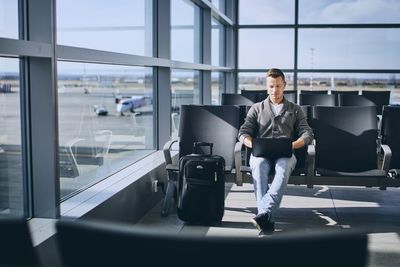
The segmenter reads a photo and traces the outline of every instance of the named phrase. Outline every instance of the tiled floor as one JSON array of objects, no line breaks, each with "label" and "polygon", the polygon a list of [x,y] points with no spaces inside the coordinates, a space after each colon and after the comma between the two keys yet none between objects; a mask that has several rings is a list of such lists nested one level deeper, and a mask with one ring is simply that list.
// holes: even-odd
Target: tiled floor
[{"label": "tiled floor", "polygon": [[[389,188],[384,192],[376,188],[317,186],[311,189],[301,186],[289,185],[282,201],[281,207],[276,215],[276,229],[273,235],[322,231],[344,231],[348,229],[365,230],[369,233],[369,262],[368,266],[400,266],[400,188]],[[160,217],[161,203],[146,215],[138,224],[142,227],[155,227],[161,231],[207,235],[218,235],[257,236],[258,232],[249,221],[256,211],[253,188],[250,183],[240,187],[233,184],[226,184],[226,191],[225,212],[221,225],[211,227],[186,225],[178,219],[175,212],[171,213],[168,217]]]}]

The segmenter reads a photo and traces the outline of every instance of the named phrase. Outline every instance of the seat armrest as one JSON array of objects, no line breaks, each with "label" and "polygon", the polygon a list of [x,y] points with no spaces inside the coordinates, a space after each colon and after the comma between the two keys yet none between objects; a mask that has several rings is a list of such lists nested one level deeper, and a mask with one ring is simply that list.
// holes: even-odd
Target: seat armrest
[{"label": "seat armrest", "polygon": [[243,143],[239,141],[237,142],[236,142],[234,150],[235,155],[239,154],[240,155],[242,150],[243,144]]},{"label": "seat armrest", "polygon": [[174,164],[167,164],[166,166],[166,170],[168,171],[177,172],[179,171],[179,166]]},{"label": "seat armrest", "polygon": [[307,155],[310,156],[314,156],[314,158],[316,153],[315,149],[315,145],[314,144],[310,144],[309,146],[308,144],[307,151]]},{"label": "seat armrest", "polygon": [[313,186],[313,181],[312,177],[314,177],[315,173],[315,157],[316,153],[315,146],[315,142],[313,142],[313,144],[308,145],[307,150],[306,166],[307,168],[307,186],[308,188],[312,188]]},{"label": "seat armrest", "polygon": [[384,156],[383,157],[383,161],[381,169],[387,172],[389,171],[392,154],[391,150],[389,146],[385,144],[381,144],[381,147],[383,151]]},{"label": "seat armrest", "polygon": [[243,183],[243,176],[241,171],[242,159],[242,149],[243,145],[241,142],[237,142],[235,145],[234,153],[235,163],[236,185],[241,186]]},{"label": "seat armrest", "polygon": [[170,150],[171,150],[172,145],[178,141],[176,138],[165,143],[163,147],[163,151],[166,164],[172,164],[172,159]]}]

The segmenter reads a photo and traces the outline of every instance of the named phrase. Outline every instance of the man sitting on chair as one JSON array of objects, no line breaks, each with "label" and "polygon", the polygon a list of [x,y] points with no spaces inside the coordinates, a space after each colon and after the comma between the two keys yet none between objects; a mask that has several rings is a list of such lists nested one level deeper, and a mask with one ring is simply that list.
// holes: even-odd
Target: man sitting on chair
[{"label": "man sitting on chair", "polygon": [[[253,144],[253,138],[293,138],[298,135],[300,137],[292,142],[292,149],[298,149],[311,143],[313,138],[312,130],[307,123],[307,119],[300,106],[285,99],[283,94],[286,84],[284,73],[280,69],[271,68],[266,75],[266,83],[269,96],[263,101],[253,104],[247,114],[245,121],[241,127],[238,136],[240,141],[247,147],[252,148]],[[252,171],[253,182],[257,205],[258,214],[251,220],[255,227],[261,231],[260,235],[274,232],[274,214],[279,206],[289,178],[297,162],[295,157],[292,153],[292,157],[283,157],[272,160],[267,158],[250,156],[250,167]],[[275,170],[274,180],[269,187],[268,182],[268,175],[272,166]]]}]

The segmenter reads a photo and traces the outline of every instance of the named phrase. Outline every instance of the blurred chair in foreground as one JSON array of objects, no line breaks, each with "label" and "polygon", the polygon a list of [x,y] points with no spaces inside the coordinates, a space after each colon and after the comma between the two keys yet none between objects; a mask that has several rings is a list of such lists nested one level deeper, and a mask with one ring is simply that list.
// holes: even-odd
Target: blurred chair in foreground
[{"label": "blurred chair in foreground", "polygon": [[0,266],[9,267],[36,267],[40,266],[40,263],[38,255],[33,245],[28,226],[26,219],[22,218],[0,218],[0,235],[1,239],[0,246]]},{"label": "blurred chair in foreground", "polygon": [[188,266],[227,266],[232,267],[241,266],[286,266],[329,267],[348,266],[357,267],[366,266],[367,258],[367,237],[365,233],[353,232],[349,230],[331,233],[311,233],[273,236],[269,238],[230,236],[204,236],[198,234],[192,235],[177,233],[158,232],[153,229],[142,229],[129,226],[81,221],[58,221],[56,226],[59,245],[64,267],[95,266],[163,266],[168,262],[173,262],[173,267]]}]

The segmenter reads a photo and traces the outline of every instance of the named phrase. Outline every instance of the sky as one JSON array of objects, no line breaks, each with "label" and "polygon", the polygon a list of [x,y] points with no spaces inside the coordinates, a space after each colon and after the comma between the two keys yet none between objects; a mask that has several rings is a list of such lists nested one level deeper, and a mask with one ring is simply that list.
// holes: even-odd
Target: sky
[{"label": "sky", "polygon": [[[299,0],[299,23],[311,24],[312,23],[399,23],[400,17],[400,1],[396,0]],[[239,19],[241,24],[283,24],[294,23],[294,0],[239,0]]]},{"label": "sky", "polygon": [[[298,68],[310,69],[325,68],[332,69],[336,68],[343,69],[400,69],[400,29],[300,29],[298,43]],[[340,24],[345,23],[400,23],[400,0],[299,0],[299,23],[309,24],[334,23]],[[240,29],[239,34],[239,68],[262,68],[266,69],[272,67],[293,68],[294,56],[294,29]],[[294,24],[294,0],[288,0],[276,1],[272,0],[240,0],[239,23],[244,25],[253,24]]]}]

